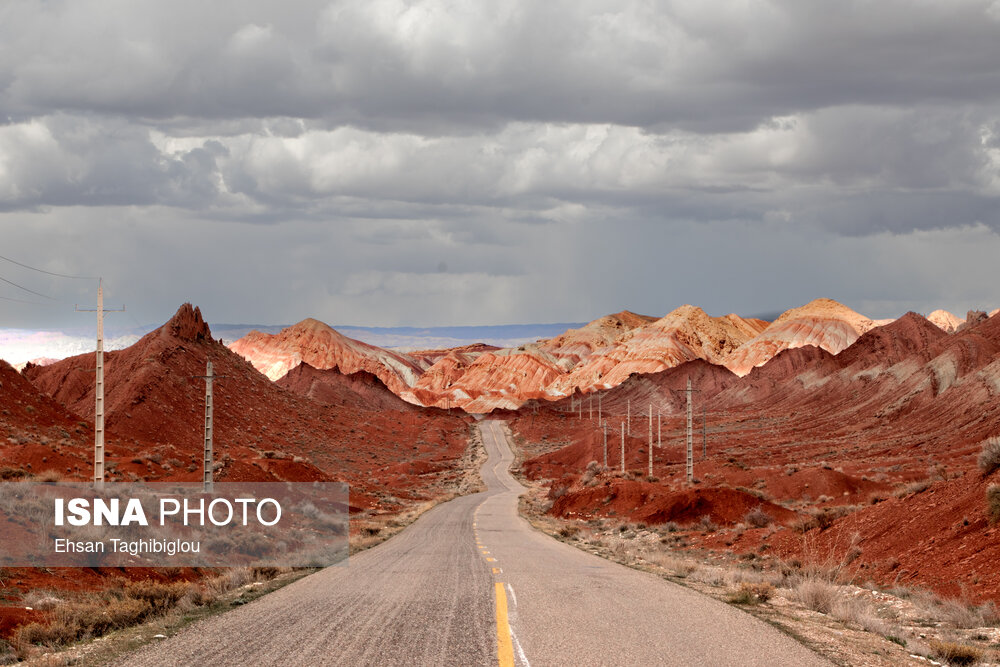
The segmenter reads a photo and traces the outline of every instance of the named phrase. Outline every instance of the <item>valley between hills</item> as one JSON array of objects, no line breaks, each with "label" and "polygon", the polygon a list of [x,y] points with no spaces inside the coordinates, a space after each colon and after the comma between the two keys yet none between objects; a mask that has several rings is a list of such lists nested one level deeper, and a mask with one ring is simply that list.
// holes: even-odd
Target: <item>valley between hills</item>
[{"label": "valley between hills", "polygon": [[[222,378],[216,388],[217,481],[344,481],[350,483],[351,546],[362,549],[393,535],[431,505],[480,490],[477,423],[484,418],[504,420],[511,431],[520,478],[532,489],[525,513],[566,533],[653,532],[676,552],[752,563],[759,568],[826,563],[851,579],[885,587],[914,587],[973,606],[1000,602],[998,509],[988,503],[998,468],[983,463],[984,444],[1000,435],[1000,316],[971,311],[964,320],[944,311],[874,321],[833,300],[819,299],[767,321],[732,314],[714,318],[695,306],[683,306],[659,318],[623,311],[555,336],[509,349],[480,344],[437,350],[385,349],[347,337],[312,318],[276,333],[252,332],[226,346],[215,338],[199,309],[185,303],[170,320],[126,349],[105,353],[109,481],[199,481],[204,386],[196,380],[210,360]],[[4,480],[86,480],[91,472],[94,408],[93,355],[89,354],[13,367],[0,361],[0,461]],[[12,640],[24,626],[50,623],[51,609],[16,603],[32,590],[94,592],[133,581],[204,581],[205,572],[133,568],[117,573],[8,568],[2,575],[13,591],[0,608],[0,635]],[[687,381],[693,386],[693,481],[686,478]]]}]

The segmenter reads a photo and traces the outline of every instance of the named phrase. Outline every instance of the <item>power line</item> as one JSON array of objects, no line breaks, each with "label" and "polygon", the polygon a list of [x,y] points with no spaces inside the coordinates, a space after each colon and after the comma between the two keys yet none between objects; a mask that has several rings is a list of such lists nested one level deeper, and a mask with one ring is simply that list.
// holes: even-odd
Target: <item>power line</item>
[{"label": "power line", "polygon": [[54,301],[58,301],[57,299],[35,291],[13,282],[5,278],[0,277],[0,281],[4,282],[13,286],[40,297]]},{"label": "power line", "polygon": [[48,305],[41,302],[34,301],[30,301],[26,300],[7,297],[0,295],[0,300],[18,303],[28,304],[35,305]]},{"label": "power line", "polygon": [[94,280],[98,277],[88,276],[79,276],[63,274],[40,269],[17,261],[4,256],[0,256],[0,260],[4,260],[24,268],[48,275],[71,279]]}]

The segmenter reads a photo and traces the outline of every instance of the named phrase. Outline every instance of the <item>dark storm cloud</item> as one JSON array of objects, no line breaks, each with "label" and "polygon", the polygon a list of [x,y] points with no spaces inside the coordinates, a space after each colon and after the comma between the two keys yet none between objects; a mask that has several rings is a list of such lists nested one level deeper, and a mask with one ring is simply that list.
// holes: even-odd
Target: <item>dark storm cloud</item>
[{"label": "dark storm cloud", "polygon": [[494,128],[511,121],[602,123],[723,131],[752,128],[769,117],[845,104],[911,105],[932,101],[981,104],[995,101],[1000,90],[998,12],[989,2],[767,2],[689,3],[530,2],[449,4],[382,0],[360,3],[296,3],[294,11],[259,2],[125,4],[114,7],[97,2],[9,3],[3,11],[2,106],[12,113],[44,114],[56,109],[127,115],[149,119],[309,118],[386,130],[401,129],[450,134],[459,126]]},{"label": "dark storm cloud", "polygon": [[[218,297],[205,303],[242,320],[291,321],[329,308],[331,321],[388,324],[574,320],[627,306],[657,314],[687,300],[747,312],[787,307],[799,298],[842,293],[882,311],[944,299],[963,305],[999,276],[982,266],[924,281],[920,262],[954,263],[974,250],[997,249],[1000,213],[1000,2],[991,0],[831,2],[792,0],[456,3],[437,1],[300,2],[288,7],[262,1],[123,3],[22,0],[0,4],[0,224],[6,248],[37,259],[57,233],[69,238],[60,259],[91,275],[100,261],[127,268],[116,277],[160,304],[153,319],[205,288]],[[666,280],[655,253],[689,246],[717,257],[716,283],[693,285],[681,273]],[[205,263],[166,284],[140,277],[144,267],[158,266],[162,276],[191,263]],[[860,253],[873,262],[859,270],[835,254],[799,261],[790,257],[807,253]],[[150,250],[138,263],[126,251],[139,245]],[[246,267],[272,266],[266,275]]]}]

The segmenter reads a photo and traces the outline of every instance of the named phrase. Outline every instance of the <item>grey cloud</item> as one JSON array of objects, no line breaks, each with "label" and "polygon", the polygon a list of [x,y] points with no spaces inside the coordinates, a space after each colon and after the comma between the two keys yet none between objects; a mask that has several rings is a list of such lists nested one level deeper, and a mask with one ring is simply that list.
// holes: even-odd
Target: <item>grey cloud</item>
[{"label": "grey cloud", "polygon": [[446,3],[437,1],[299,2],[292,8],[256,0],[118,5],[113,12],[100,1],[46,2],[25,0],[0,4],[0,231],[10,255],[43,261],[51,255],[130,290],[127,301],[148,305],[142,323],[164,320],[180,302],[196,298],[216,320],[287,322],[309,315],[358,324],[499,323],[509,321],[576,321],[625,307],[658,315],[688,301],[718,312],[765,312],[826,295],[870,307],[872,316],[896,315],[892,308],[971,307],[1000,276],[988,266],[961,261],[1000,250],[1000,3],[976,0],[937,3],[879,1],[573,2]]},{"label": "grey cloud", "polygon": [[222,147],[216,142],[211,149],[197,148],[176,156],[164,156],[152,143],[146,130],[118,119],[71,116],[59,114],[0,128],[0,209],[10,210],[40,206],[83,205],[147,205],[163,203],[192,207],[210,204],[218,193],[215,159]]},{"label": "grey cloud", "polygon": [[179,2],[153,6],[123,6],[110,13],[102,3],[24,4],[6,11],[2,107],[39,114],[55,108],[125,114],[154,119],[288,116],[388,130],[450,133],[463,126],[493,129],[510,121],[603,123],[710,131],[748,130],[767,118],[842,104],[916,104],[932,101],[990,103],[1000,90],[998,23],[985,0],[970,0],[939,5],[896,2],[846,3],[793,2],[703,3],[514,2],[497,5],[375,0],[363,3],[297,3],[294,11],[254,2],[204,3]]}]

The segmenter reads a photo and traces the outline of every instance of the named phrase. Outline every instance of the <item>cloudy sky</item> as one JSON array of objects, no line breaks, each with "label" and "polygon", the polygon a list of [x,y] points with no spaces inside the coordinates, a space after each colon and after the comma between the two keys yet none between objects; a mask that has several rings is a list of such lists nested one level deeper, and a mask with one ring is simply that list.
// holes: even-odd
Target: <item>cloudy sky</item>
[{"label": "cloudy sky", "polygon": [[[715,314],[776,312],[822,296],[834,297],[875,318],[911,310],[996,308],[1000,298],[1000,0],[674,1],[507,0],[503,3],[378,0],[343,2],[8,0],[0,5],[0,255],[57,273],[105,276],[109,301],[126,303],[136,323],[162,322],[185,300],[200,305],[211,322],[285,323],[312,316],[337,324],[416,326],[581,321],[625,308],[659,316],[686,302]],[[0,260],[0,276],[52,299],[0,282],[0,328],[80,325],[72,303],[93,301],[94,283],[39,274]]]}]

